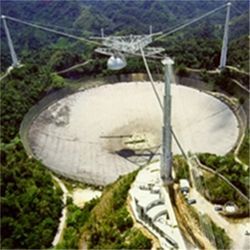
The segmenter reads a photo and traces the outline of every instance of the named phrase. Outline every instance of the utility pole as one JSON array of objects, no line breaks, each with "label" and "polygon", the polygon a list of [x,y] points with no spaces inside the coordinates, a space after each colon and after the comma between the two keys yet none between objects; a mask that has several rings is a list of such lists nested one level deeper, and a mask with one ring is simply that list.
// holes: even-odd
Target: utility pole
[{"label": "utility pole", "polygon": [[152,35],[152,25],[150,25],[149,28],[149,34]]},{"label": "utility pole", "polygon": [[164,71],[165,91],[164,96],[163,117],[163,129],[162,134],[163,132],[162,145],[162,149],[161,170],[161,177],[164,183],[168,185],[172,183],[173,182],[172,175],[172,137],[171,130],[172,132],[171,123],[171,84],[173,81],[173,71],[172,66],[174,62],[171,58],[167,57],[161,61],[164,67]]},{"label": "utility pole", "polygon": [[20,64],[17,58],[14,48],[12,40],[10,34],[7,24],[6,19],[4,15],[1,16],[1,17],[3,21],[5,31],[8,43],[9,48],[10,50],[12,61],[12,65],[13,67],[17,67],[21,65]]},{"label": "utility pole", "polygon": [[226,64],[227,55],[228,45],[228,35],[229,27],[230,11],[231,4],[229,1],[227,4],[227,12],[226,17],[224,30],[223,45],[222,45],[220,61],[219,69],[221,69],[225,68]]},{"label": "utility pole", "polygon": [[104,38],[104,30],[105,29],[101,28],[101,37]]}]

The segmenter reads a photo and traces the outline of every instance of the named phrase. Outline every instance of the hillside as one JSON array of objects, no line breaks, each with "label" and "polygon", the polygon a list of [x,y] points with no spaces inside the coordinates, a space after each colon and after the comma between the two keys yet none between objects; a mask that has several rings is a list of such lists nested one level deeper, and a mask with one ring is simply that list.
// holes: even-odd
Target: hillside
[{"label": "hillside", "polygon": [[92,211],[88,221],[83,229],[83,241],[87,243],[89,249],[150,249],[152,245],[151,241],[146,237],[133,225],[133,221],[126,207],[127,202],[126,202],[129,189],[137,173],[132,173],[121,178],[112,185],[106,188],[100,201],[94,208]]},{"label": "hillside", "polygon": [[[81,2],[82,6],[89,5],[93,12],[98,12],[99,15],[108,19],[110,23],[110,27],[107,27],[107,33],[112,32],[124,32],[133,30],[137,33],[147,33],[149,25],[152,25],[155,32],[158,32],[164,30],[169,30],[171,27],[179,25],[190,19],[194,18],[201,15],[222,5],[224,3],[222,2],[210,0],[206,1],[152,1],[142,0],[143,1],[91,1]],[[224,24],[225,16],[225,11],[221,11],[217,14],[215,14],[211,20],[211,24]],[[241,10],[247,10],[248,5],[248,1],[230,1],[233,3]],[[237,15],[236,11],[232,11],[231,14],[233,18]],[[244,32],[248,31],[245,26]],[[102,28],[106,28],[105,24]],[[242,11],[243,14],[246,11]]]},{"label": "hillside", "polygon": [[65,229],[63,238],[56,247],[56,249],[72,249],[89,247],[87,249],[150,249],[152,245],[151,240],[145,236],[133,223],[133,221],[128,211],[127,204],[127,197],[130,187],[136,176],[137,172],[133,172],[120,178],[115,182],[104,188],[102,196],[99,199],[93,200],[87,203],[82,209],[73,204],[71,199],[68,199],[67,205],[69,213],[68,212],[67,226]]},{"label": "hillside", "polygon": [[61,196],[61,192],[60,188],[55,186],[52,180],[50,173],[40,163],[33,159],[28,158],[19,138],[15,138],[8,144],[1,144],[1,245],[1,249],[37,249],[50,247],[57,230],[62,207]]},{"label": "hillside", "polygon": [[27,156],[20,139],[18,135],[19,127],[24,115],[29,109],[33,105],[40,99],[42,95],[51,88],[60,86],[60,79],[47,73],[46,67],[43,68],[33,65],[31,66],[25,66],[15,71],[11,76],[0,83],[1,89],[1,131],[0,135],[1,169],[1,249],[9,249],[48,248],[50,247],[57,229],[62,208],[61,195],[61,190],[53,182],[50,172],[38,161]]},{"label": "hillside", "polygon": [[[142,1],[30,1],[25,1],[19,2],[17,6],[14,1],[3,1],[1,10],[2,14],[8,15],[34,23],[46,25],[73,34],[88,37],[92,35],[100,35],[100,29],[104,28],[106,34],[137,34],[148,33],[149,29],[149,25],[153,25],[153,32],[172,30],[171,29],[222,5],[219,1],[181,1],[181,5],[179,1],[148,1],[144,0]],[[197,24],[193,25],[165,39],[157,44],[166,48],[166,52],[172,56],[177,57],[177,61],[197,68],[204,67],[210,63],[209,57],[213,52],[214,61],[217,63],[219,55],[225,17],[225,10],[215,13],[211,18],[207,18]],[[38,49],[45,48],[50,50],[52,54],[59,53],[55,49],[64,50],[73,55],[75,50],[79,58],[76,59],[76,63],[91,56],[89,46],[71,39],[65,38],[10,21],[8,23],[16,51],[21,59],[30,52],[34,53]],[[237,8],[232,8],[231,13],[230,46],[237,39],[242,36],[248,34],[249,28],[249,1],[232,1]],[[193,43],[197,44],[195,47],[191,46],[190,52],[203,49],[200,47],[211,47],[203,63],[199,64],[199,62],[203,56],[199,56],[194,59],[182,60],[178,58],[178,48],[172,49],[170,43],[184,48],[189,47]],[[1,28],[1,64],[3,69],[7,67],[10,63],[10,58],[2,25]],[[214,45],[208,44],[210,39],[214,40]],[[247,50],[249,46],[241,48]],[[200,41],[195,42],[198,39],[202,40],[202,44]],[[14,34],[14,30],[20,31]],[[190,55],[191,58],[196,56]]]}]

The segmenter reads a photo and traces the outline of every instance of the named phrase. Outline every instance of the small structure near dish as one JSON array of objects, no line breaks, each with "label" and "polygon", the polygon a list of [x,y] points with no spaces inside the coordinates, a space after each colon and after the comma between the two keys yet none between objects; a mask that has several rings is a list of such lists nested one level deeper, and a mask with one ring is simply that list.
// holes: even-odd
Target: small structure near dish
[{"label": "small structure near dish", "polygon": [[188,193],[190,189],[190,185],[188,180],[186,179],[180,179],[179,184],[180,182],[180,189],[182,193]]},{"label": "small structure near dish", "polygon": [[238,208],[234,202],[228,202],[224,205],[224,209],[225,213],[231,214],[235,213],[238,209]]},{"label": "small structure near dish", "polygon": [[129,192],[131,199],[131,205],[135,218],[141,223],[158,238],[163,249],[181,249],[185,250],[186,248],[185,244],[178,226],[168,193],[165,188],[162,180],[160,174],[160,168],[159,163],[154,163],[142,169],[138,174]]}]

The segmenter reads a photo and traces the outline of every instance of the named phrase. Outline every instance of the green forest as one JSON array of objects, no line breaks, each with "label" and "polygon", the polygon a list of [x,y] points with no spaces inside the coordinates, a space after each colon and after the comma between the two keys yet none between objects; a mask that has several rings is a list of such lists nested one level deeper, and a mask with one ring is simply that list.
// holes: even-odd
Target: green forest
[{"label": "green forest", "polygon": [[127,197],[130,186],[135,178],[137,172],[133,172],[117,180],[112,186],[108,186],[104,191],[101,201],[96,205],[83,229],[83,236],[89,249],[151,249],[152,245],[151,240],[144,236],[138,228],[133,225],[133,221],[128,211],[127,204]]},{"label": "green forest", "polygon": [[19,138],[16,137],[7,144],[1,144],[1,219],[1,249],[14,249],[18,248],[27,249],[37,249],[50,247],[57,229],[62,207],[61,196],[61,189],[53,183],[50,173],[40,163],[35,160],[28,158]]},{"label": "green forest", "polygon": [[[56,232],[62,207],[61,196],[61,191],[53,181],[50,171],[45,168],[42,163],[29,157],[26,153],[20,139],[19,132],[20,125],[24,116],[32,106],[48,94],[64,87],[70,87],[66,79],[79,79],[90,76],[94,77],[114,74],[106,69],[106,57],[93,52],[96,47],[94,45],[70,39],[29,27],[9,20],[8,25],[17,55],[23,66],[12,70],[10,74],[0,82],[1,93],[0,126],[1,158],[1,248],[6,249],[20,248],[25,249],[32,248],[36,249],[49,248]],[[147,33],[149,25],[153,25],[153,32],[166,31],[191,19],[219,6],[218,1],[192,1],[186,2],[170,1],[41,1],[1,1],[1,14],[12,16],[26,21],[56,28],[69,33],[85,37],[100,36],[100,29],[104,27],[105,35],[115,34],[119,35]],[[129,185],[134,177],[129,176],[124,182],[125,189],[117,184],[117,191],[112,193],[112,198],[123,197],[106,210],[113,213],[113,217],[108,218],[103,215],[94,224],[94,214],[90,219],[91,223],[86,220],[85,213],[89,215],[96,204],[91,204],[86,207],[83,214],[69,202],[70,212],[74,227],[68,228],[61,246],[67,249],[77,247],[77,242],[68,240],[74,235],[80,235],[80,226],[85,225],[84,229],[88,235],[87,242],[89,246],[94,248],[103,247],[112,243],[114,247],[147,248],[151,246],[151,242],[141,234],[139,230],[132,227],[131,220],[125,207],[125,199]],[[216,14],[212,20],[207,20],[157,42],[153,45],[165,47],[167,54],[175,59],[176,67],[186,67],[202,69],[213,69],[218,68],[225,15],[225,11]],[[228,59],[228,64],[235,66],[244,71],[249,71],[249,10],[249,1],[233,1],[242,14],[232,10]],[[1,35],[0,45],[1,49],[1,76],[12,63],[3,26],[1,21],[0,31]],[[121,74],[139,72],[145,72],[142,59],[130,57],[128,61],[128,66],[115,74]],[[61,75],[56,72],[90,60],[88,64]],[[153,73],[161,73],[159,62],[149,62],[150,67]],[[105,236],[111,229],[117,236],[117,241]],[[240,184],[242,189],[246,189],[244,176]],[[108,224],[105,228],[99,227],[101,220]],[[187,175],[184,163],[181,175]],[[79,226],[74,223],[79,219]],[[112,224],[112,220],[118,224]],[[245,159],[247,154],[244,150]],[[127,244],[123,243],[126,238]]]},{"label": "green forest", "polygon": [[[88,38],[92,36],[100,36],[100,29],[104,28],[105,35],[141,34],[149,32],[149,25],[153,26],[153,32],[167,31],[222,5],[219,1],[182,1],[180,5],[179,1],[149,1],[144,0],[140,1],[35,1],[22,1],[17,4],[13,1],[2,1],[2,13],[33,23],[39,24],[72,34]],[[56,70],[61,70],[78,63],[94,57],[95,65],[89,65],[67,77],[78,77],[102,62],[103,57],[93,53],[93,46],[88,44],[59,36],[52,33],[46,32],[11,21],[7,21],[17,53],[23,63],[32,55],[36,54],[37,50],[46,49],[35,58],[38,63],[42,54],[49,53],[49,61]],[[225,17],[225,9],[215,13],[211,18],[207,18],[197,24],[192,25],[174,34],[154,43],[155,46],[161,46],[166,49],[166,53],[175,59],[177,64],[183,63],[187,67],[213,69],[218,67]],[[249,70],[248,49],[249,39],[248,35],[249,27],[249,1],[232,1],[236,7],[231,10],[228,62],[247,71]],[[10,65],[10,57],[3,28],[1,25],[1,44],[2,48],[1,63],[3,69]],[[20,31],[14,34],[14,30]]]},{"label": "green forest", "polygon": [[7,80],[1,82],[1,181],[1,233],[2,239],[1,244],[1,248],[9,249],[20,248],[46,248],[50,247],[54,236],[56,232],[62,207],[61,196],[61,191],[52,180],[51,174],[41,163],[34,159],[29,158],[24,149],[18,133],[20,124],[25,114],[29,109],[33,105],[51,88],[56,88],[62,84],[61,79],[56,76],[48,74],[45,68],[43,69],[33,66],[30,67],[26,66],[16,70]]},{"label": "green forest", "polygon": [[209,167],[224,176],[243,193],[247,196],[250,197],[250,186],[249,173],[248,169],[245,169],[243,165],[236,162],[233,155],[221,156],[210,154],[206,153],[208,154],[199,154],[199,160],[200,160],[202,164]]},{"label": "green forest", "polygon": [[127,197],[130,186],[138,172],[134,172],[120,178],[112,184],[104,188],[103,194],[99,199],[95,199],[85,204],[82,209],[73,204],[71,198],[68,198],[67,203],[68,211],[67,226],[64,231],[63,238],[55,248],[56,249],[74,249],[81,248],[82,244],[87,245],[89,249],[150,249],[152,245],[151,240],[142,234],[140,230],[135,227],[127,208]]}]

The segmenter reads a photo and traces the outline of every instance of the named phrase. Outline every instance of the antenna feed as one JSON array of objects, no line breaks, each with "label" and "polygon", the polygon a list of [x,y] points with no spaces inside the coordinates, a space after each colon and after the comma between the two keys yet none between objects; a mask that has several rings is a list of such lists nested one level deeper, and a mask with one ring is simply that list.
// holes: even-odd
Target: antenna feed
[{"label": "antenna feed", "polygon": [[174,62],[170,57],[166,57],[161,61],[163,65],[173,65],[174,63]]}]

